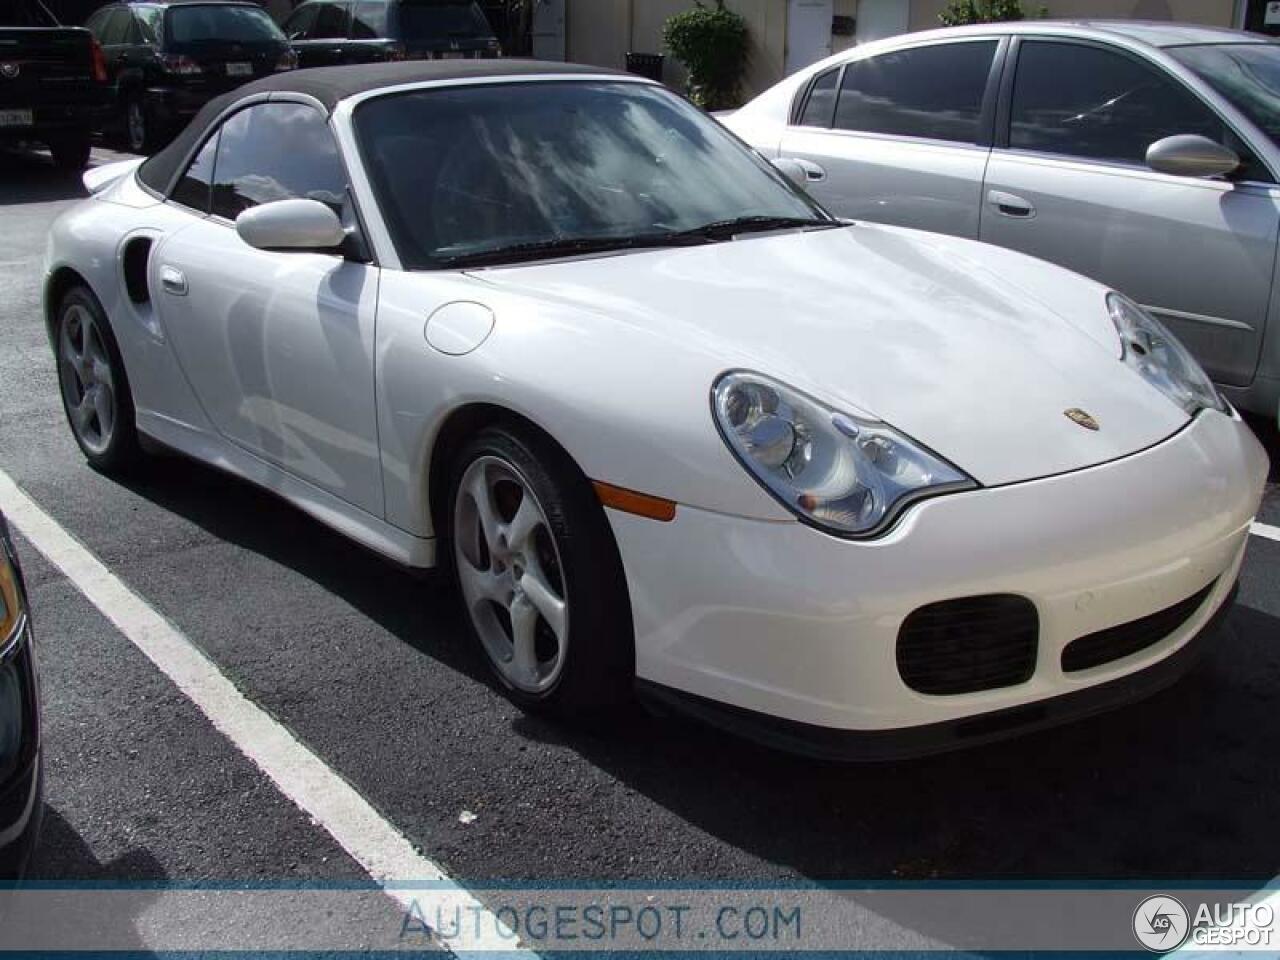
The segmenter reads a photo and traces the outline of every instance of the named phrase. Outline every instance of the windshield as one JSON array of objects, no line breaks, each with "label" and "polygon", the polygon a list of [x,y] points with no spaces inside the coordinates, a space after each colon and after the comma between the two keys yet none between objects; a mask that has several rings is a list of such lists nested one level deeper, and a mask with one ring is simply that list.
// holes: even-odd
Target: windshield
[{"label": "windshield", "polygon": [[442,40],[481,37],[487,38],[493,33],[485,16],[476,3],[470,2],[417,0],[419,2],[402,2],[398,9],[401,38],[407,40]]},{"label": "windshield", "polygon": [[713,120],[661,88],[631,83],[577,81],[440,88],[379,97],[362,104],[353,115],[360,149],[403,264],[412,269],[447,266],[460,258],[511,248],[584,245],[658,237],[756,217],[754,228],[766,228],[770,219],[838,224]]},{"label": "windshield", "polygon": [[283,34],[262,8],[252,6],[192,4],[170,7],[166,15],[168,42],[174,45],[214,42],[249,43],[286,43]]},{"label": "windshield", "polygon": [[1280,45],[1260,44],[1202,45],[1175,48],[1168,50],[1174,57],[1197,74],[1216,91],[1244,114],[1276,143],[1280,144]]}]

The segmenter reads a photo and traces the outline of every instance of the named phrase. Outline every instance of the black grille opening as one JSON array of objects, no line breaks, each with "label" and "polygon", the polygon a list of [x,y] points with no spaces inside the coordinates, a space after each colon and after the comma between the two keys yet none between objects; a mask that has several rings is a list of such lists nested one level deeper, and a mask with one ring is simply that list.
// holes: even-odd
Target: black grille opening
[{"label": "black grille opening", "polygon": [[906,618],[898,634],[897,665],[903,680],[914,691],[932,695],[953,695],[1013,686],[1030,680],[1035,668],[1039,623],[1035,605],[1025,598],[1013,595],[985,595],[949,600],[920,607]]},{"label": "black grille opening", "polygon": [[1077,672],[1115,661],[1134,654],[1163,640],[1180,628],[1202,606],[1216,584],[1212,583],[1198,593],[1177,604],[1143,618],[1077,638],[1064,647],[1061,660],[1063,672]]}]

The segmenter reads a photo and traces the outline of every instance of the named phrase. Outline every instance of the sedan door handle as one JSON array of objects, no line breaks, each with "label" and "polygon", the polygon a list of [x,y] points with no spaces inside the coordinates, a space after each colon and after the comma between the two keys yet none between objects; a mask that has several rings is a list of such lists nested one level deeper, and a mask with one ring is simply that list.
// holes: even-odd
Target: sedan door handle
[{"label": "sedan door handle", "polygon": [[186,296],[188,292],[188,285],[186,277],[181,270],[171,266],[163,265],[160,272],[161,285],[167,293],[177,296]]},{"label": "sedan door handle", "polygon": [[827,173],[823,167],[816,163],[807,159],[790,157],[788,159],[795,163],[798,167],[804,171],[806,182],[815,183],[826,181]]},{"label": "sedan door handle", "polygon": [[988,202],[995,207],[1001,214],[1009,217],[1027,219],[1034,217],[1036,212],[1032,203],[1018,195],[996,190],[991,190],[988,195]]}]

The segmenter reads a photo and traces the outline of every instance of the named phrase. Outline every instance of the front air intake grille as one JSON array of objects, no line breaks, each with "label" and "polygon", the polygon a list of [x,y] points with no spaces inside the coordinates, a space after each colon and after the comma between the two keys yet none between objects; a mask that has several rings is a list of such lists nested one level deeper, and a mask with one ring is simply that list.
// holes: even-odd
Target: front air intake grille
[{"label": "front air intake grille", "polygon": [[912,690],[929,695],[955,695],[1012,686],[1029,680],[1035,669],[1039,627],[1037,608],[1026,598],[1012,595],[986,595],[949,600],[920,607],[906,618],[897,637],[897,665],[902,679]]},{"label": "front air intake grille", "polygon": [[1181,602],[1151,615],[1075,639],[1064,648],[1061,659],[1063,672],[1077,672],[1112,662],[1134,654],[1163,640],[1180,628],[1202,606],[1216,584],[1212,583],[1201,591]]}]

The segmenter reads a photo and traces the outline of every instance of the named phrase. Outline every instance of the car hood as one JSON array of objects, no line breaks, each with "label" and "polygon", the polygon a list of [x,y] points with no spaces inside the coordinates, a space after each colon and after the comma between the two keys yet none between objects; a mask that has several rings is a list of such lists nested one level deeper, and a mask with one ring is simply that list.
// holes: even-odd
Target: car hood
[{"label": "car hood", "polygon": [[[699,352],[705,359],[708,393],[718,373],[740,367],[767,373],[848,411],[879,418],[935,450],[986,486],[1004,484],[1081,469],[1142,450],[1177,432],[1188,420],[1186,414],[1121,362],[1119,340],[1107,314],[1104,287],[1055,266],[984,244],[897,228],[857,224],[838,229],[750,236],[728,243],[489,269],[474,274],[511,292],[582,308],[663,336],[673,349]],[[1081,426],[1065,414],[1078,407],[1098,421],[1096,432]]]}]

